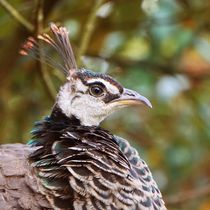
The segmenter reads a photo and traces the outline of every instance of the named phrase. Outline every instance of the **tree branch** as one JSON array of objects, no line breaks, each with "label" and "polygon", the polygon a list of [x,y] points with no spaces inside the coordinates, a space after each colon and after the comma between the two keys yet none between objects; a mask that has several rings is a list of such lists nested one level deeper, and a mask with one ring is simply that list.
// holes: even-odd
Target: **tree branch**
[{"label": "tree branch", "polygon": [[34,30],[34,26],[23,17],[19,12],[6,1],[4,0],[0,0],[0,3],[5,10],[16,20],[24,26],[28,31],[33,32]]},{"label": "tree branch", "polygon": [[103,4],[104,0],[95,0],[95,4],[94,4],[89,16],[86,24],[84,30],[83,35],[81,39],[81,44],[79,48],[77,58],[77,62],[78,66],[82,64],[81,58],[86,52],[90,39],[96,25],[97,13],[98,10],[101,5]]},{"label": "tree branch", "polygon": [[[45,89],[49,96],[52,101],[54,101],[56,93],[56,91],[50,77],[49,73],[46,68],[45,69],[42,60],[43,62],[43,51],[40,47],[39,52],[39,59],[37,62],[37,64],[41,80]],[[37,5],[36,22],[36,35],[41,34],[43,31],[43,18],[44,20],[43,13],[43,4],[44,0],[37,0]]]}]

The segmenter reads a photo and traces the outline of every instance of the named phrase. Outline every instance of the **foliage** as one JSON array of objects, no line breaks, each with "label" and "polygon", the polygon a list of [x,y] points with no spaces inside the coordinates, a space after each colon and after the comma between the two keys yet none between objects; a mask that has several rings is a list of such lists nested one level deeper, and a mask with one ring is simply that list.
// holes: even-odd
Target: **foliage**
[{"label": "foliage", "polygon": [[[69,28],[71,41],[78,60],[84,66],[96,71],[107,72],[117,78],[124,86],[135,89],[150,99],[153,105],[153,110],[136,107],[123,110],[115,114],[103,123],[104,127],[119,135],[131,140],[132,144],[137,148],[152,170],[170,209],[210,209],[209,195],[210,191],[209,167],[210,131],[210,93],[210,32],[209,17],[210,1],[204,0],[158,0],[151,11],[146,3],[146,13],[142,10],[141,1],[111,0],[107,1],[93,0],[89,1],[81,0],[66,1],[62,0],[34,1],[14,0],[9,2],[31,25],[27,28],[2,7],[0,7],[0,79],[1,89],[0,108],[1,122],[0,127],[1,143],[25,142],[31,137],[29,132],[35,121],[50,113],[50,109],[53,105],[46,82],[42,77],[43,73],[37,63],[29,58],[23,58],[18,53],[21,45],[28,36],[43,31],[48,31],[48,22],[59,22]],[[45,67],[50,79],[57,89],[62,83],[63,79],[60,72]],[[36,17],[43,8],[43,29],[38,28],[39,24]],[[6,1],[0,0],[1,5]]]}]

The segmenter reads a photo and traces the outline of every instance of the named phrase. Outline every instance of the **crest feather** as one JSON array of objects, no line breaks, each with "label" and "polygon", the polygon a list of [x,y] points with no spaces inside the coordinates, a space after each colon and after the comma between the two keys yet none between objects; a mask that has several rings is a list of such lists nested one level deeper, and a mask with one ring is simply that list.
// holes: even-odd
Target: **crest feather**
[{"label": "crest feather", "polygon": [[[68,34],[69,34],[66,28],[64,27],[59,27],[57,26],[53,23],[51,23],[50,26],[51,31],[53,35],[53,37],[45,33],[37,36],[36,38],[30,37],[27,40],[23,45],[21,51],[20,49],[20,54],[25,56],[28,55],[47,64],[52,67],[57,68],[63,71],[63,73],[67,76],[67,80],[77,69],[77,66],[75,58],[69,39]],[[62,58],[63,64],[61,63],[56,62],[49,54],[43,44],[46,44],[54,48],[61,58]],[[42,59],[40,59],[40,51],[42,54]]]}]

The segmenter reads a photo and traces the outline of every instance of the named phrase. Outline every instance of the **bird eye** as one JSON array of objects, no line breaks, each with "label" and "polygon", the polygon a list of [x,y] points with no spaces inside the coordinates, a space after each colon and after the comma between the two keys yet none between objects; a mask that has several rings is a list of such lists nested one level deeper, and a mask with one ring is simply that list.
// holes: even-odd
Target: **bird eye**
[{"label": "bird eye", "polygon": [[89,90],[90,94],[96,97],[102,96],[104,92],[104,89],[101,87],[97,85],[92,85],[94,86],[91,86]]}]

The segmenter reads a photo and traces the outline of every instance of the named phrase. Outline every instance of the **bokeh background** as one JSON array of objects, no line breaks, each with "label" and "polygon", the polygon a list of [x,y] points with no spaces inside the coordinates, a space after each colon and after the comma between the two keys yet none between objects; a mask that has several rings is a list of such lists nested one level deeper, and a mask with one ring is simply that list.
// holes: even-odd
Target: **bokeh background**
[{"label": "bokeh background", "polygon": [[[35,120],[40,120],[45,115],[49,114],[54,102],[55,93],[64,80],[60,72],[37,62],[30,58],[21,57],[18,52],[25,39],[29,36],[48,31],[48,22],[56,22],[69,28],[71,41],[79,64],[95,71],[106,72],[115,77],[125,86],[136,90],[150,99],[153,105],[153,109],[138,107],[127,108],[113,115],[103,123],[103,127],[129,140],[138,149],[141,156],[149,165],[166,201],[168,209],[210,210],[210,68],[210,0],[134,0],[130,1],[126,0],[38,0],[0,0],[0,122],[0,143],[26,142],[30,137],[30,131]],[[54,52],[48,51],[50,55],[54,56]]]}]

